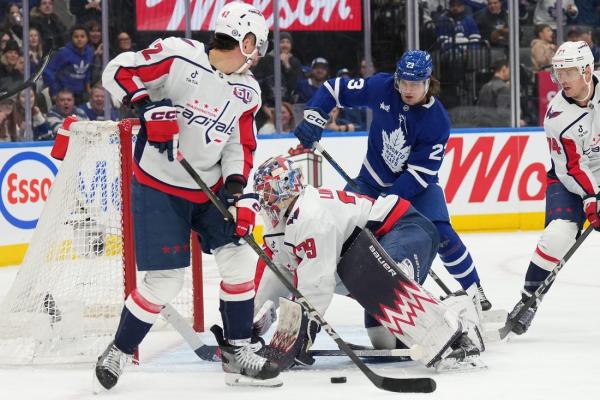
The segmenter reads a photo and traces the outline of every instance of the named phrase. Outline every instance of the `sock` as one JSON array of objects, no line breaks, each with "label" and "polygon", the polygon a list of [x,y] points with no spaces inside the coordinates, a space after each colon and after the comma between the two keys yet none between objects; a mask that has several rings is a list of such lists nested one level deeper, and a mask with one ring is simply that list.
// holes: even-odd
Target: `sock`
[{"label": "sock", "polygon": [[232,344],[241,343],[241,341],[247,341],[251,338],[252,332],[252,328],[254,304],[254,297],[248,300],[238,301],[230,301],[220,300],[220,310],[223,322],[225,338]]},{"label": "sock", "polygon": [[121,316],[115,337],[114,343],[116,347],[125,353],[132,354],[145,337],[153,325],[157,318],[163,306],[156,304],[150,302],[141,295],[136,288],[127,298]]},{"label": "sock", "polygon": [[[537,290],[541,285],[543,281],[547,278],[550,272],[540,267],[534,263],[530,262],[526,275],[525,279],[524,290],[531,294]],[[544,290],[544,294],[550,289],[551,285]]]},{"label": "sock", "polygon": [[440,234],[440,246],[438,252],[443,263],[448,271],[459,283],[463,289],[467,289],[474,283],[479,284],[480,280],[473,261],[468,250],[452,227],[447,223],[442,223],[436,222],[435,224]]}]

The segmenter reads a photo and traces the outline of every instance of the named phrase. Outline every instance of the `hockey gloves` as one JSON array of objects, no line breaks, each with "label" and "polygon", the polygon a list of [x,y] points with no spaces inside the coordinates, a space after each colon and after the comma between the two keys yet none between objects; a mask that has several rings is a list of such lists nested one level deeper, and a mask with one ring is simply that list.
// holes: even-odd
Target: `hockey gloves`
[{"label": "hockey gloves", "polygon": [[600,231],[600,194],[594,195],[596,196],[591,195],[587,196],[583,199],[583,205],[584,211],[588,220],[592,226],[596,231]]},{"label": "hockey gloves", "polygon": [[145,131],[150,145],[157,148],[162,155],[166,149],[169,162],[174,160],[174,149],[176,152],[179,133],[179,128],[177,122],[177,111],[170,99],[165,99],[156,102],[146,101],[137,108],[142,127]]},{"label": "hockey gloves", "polygon": [[62,123],[61,127],[58,129],[54,144],[51,151],[51,156],[56,159],[61,161],[65,158],[69,143],[70,131],[70,125],[78,120],[75,115],[67,116]]},{"label": "hockey gloves", "polygon": [[321,140],[322,132],[329,118],[327,114],[318,109],[309,109],[304,110],[304,120],[295,128],[294,134],[299,140],[304,147],[308,149],[312,148],[314,142]]},{"label": "hockey gloves", "polygon": [[247,193],[249,194],[244,194],[237,198],[234,205],[235,207],[235,215],[236,223],[235,234],[240,237],[243,237],[247,234],[251,234],[255,225],[256,214],[261,210],[258,199],[258,195],[254,193]]}]

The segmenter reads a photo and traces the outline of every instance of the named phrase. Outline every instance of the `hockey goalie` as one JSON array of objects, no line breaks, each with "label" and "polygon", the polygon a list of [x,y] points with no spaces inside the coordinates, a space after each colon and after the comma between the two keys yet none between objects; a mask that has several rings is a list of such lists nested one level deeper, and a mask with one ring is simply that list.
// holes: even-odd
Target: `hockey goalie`
[{"label": "hockey goalie", "polygon": [[[374,199],[343,191],[302,185],[302,171],[284,156],[278,156],[267,160],[257,168],[254,177],[254,190],[258,194],[265,223],[264,248],[275,264],[321,314],[325,313],[335,293],[352,296],[364,309],[367,333],[375,349],[410,348],[417,345],[421,350],[420,362],[439,371],[481,367],[479,356],[484,347],[480,334],[479,315],[475,305],[479,303],[476,291],[463,296],[452,296],[442,302],[422,288],[438,246],[438,234],[432,223],[414,209],[409,202],[395,195]],[[319,329],[318,324],[296,309],[289,317],[289,301],[282,301],[279,325],[270,346],[293,354],[293,362],[308,365],[314,362],[308,353]],[[259,263],[255,307],[255,332],[263,335],[276,319],[275,309],[279,307],[281,298],[289,298],[289,293],[274,274]],[[296,339],[290,332],[289,326],[299,327]]]}]

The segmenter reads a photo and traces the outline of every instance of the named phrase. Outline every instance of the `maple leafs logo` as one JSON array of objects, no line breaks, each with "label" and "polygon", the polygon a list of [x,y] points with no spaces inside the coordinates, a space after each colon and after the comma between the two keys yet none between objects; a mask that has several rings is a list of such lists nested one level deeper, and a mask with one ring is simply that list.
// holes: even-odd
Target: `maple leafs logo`
[{"label": "maple leafs logo", "polygon": [[405,116],[401,114],[399,117],[399,127],[388,134],[385,130],[382,130],[382,156],[385,162],[392,172],[396,173],[401,172],[410,153],[411,146],[405,146],[406,140],[405,135],[407,131],[406,126],[406,120]]}]

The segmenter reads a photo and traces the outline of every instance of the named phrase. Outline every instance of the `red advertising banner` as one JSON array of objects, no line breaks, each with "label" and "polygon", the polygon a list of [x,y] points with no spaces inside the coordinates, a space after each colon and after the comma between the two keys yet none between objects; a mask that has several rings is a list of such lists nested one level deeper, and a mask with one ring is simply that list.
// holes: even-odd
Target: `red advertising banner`
[{"label": "red advertising banner", "polygon": [[538,85],[538,96],[539,100],[538,119],[539,125],[542,127],[545,116],[547,109],[549,103],[559,90],[559,85],[553,82],[549,71],[541,71],[537,73]]},{"label": "red advertising banner", "polygon": [[[360,31],[362,26],[362,0],[280,0],[280,29],[295,31]],[[172,31],[185,29],[185,0],[136,0],[137,30],[162,30]],[[190,0],[191,20],[191,30],[214,30],[215,21],[220,9],[232,0]],[[252,4],[264,14],[271,28],[273,24],[273,9],[271,0],[244,0],[244,2]]]}]

